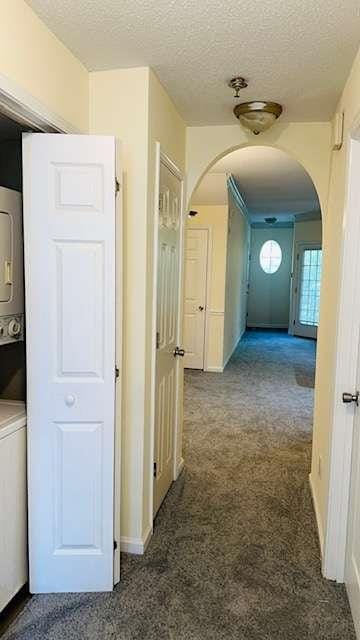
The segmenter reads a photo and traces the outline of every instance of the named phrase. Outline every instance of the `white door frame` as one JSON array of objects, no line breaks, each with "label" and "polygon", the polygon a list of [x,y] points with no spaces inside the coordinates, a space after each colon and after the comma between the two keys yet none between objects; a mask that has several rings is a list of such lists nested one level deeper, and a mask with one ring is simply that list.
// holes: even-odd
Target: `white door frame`
[{"label": "white door frame", "polygon": [[[80,130],[49,109],[39,101],[30,93],[4,75],[0,73],[0,112],[20,124],[43,133],[56,133],[79,134],[89,132]],[[121,375],[115,389],[116,404],[115,409],[115,435],[114,486],[114,538],[117,542],[117,547],[114,552],[114,584],[120,581],[120,510],[121,488],[120,480],[121,452]],[[116,264],[116,313],[122,314],[122,259],[118,257],[118,252],[116,252],[117,257]],[[122,322],[116,322],[116,360],[120,373],[122,364]],[[116,213],[116,232],[117,238],[122,237],[122,193],[117,198]]]},{"label": "white door frame", "polygon": [[330,469],[326,535],[324,544],[323,573],[325,577],[340,582],[344,581],[348,512],[349,506],[351,462],[354,413],[354,407],[342,404],[342,392],[355,390],[357,363],[357,348],[360,336],[359,328],[360,306],[360,257],[358,249],[360,241],[360,190],[359,186],[360,164],[360,113],[350,130],[346,163],[347,189],[342,231],[341,273],[339,306],[334,311],[338,316],[336,347],[335,382],[333,392],[333,402],[330,423],[333,428],[330,444]]},{"label": "white door frame", "polygon": [[[184,242],[185,238],[184,209],[185,179],[180,170],[174,162],[162,151],[160,142],[156,142],[156,156],[154,202],[154,223],[153,256],[152,313],[152,347],[151,370],[151,395],[150,418],[150,455],[149,468],[150,476],[149,481],[151,486],[149,505],[150,522],[154,523],[153,506],[154,501],[153,488],[153,469],[155,446],[155,411],[156,395],[155,391],[156,379],[156,349],[157,313],[157,272],[158,250],[159,201],[160,191],[160,169],[162,163],[178,178],[181,184],[180,225],[179,254],[179,273],[180,279],[178,293],[178,318],[177,345],[182,346],[182,330],[184,273]],[[176,389],[176,413],[173,437],[174,455],[173,481],[177,479],[183,469],[184,463],[181,449],[183,413],[182,408],[183,399],[182,394],[182,388],[183,368],[178,357],[177,360]]]},{"label": "white door frame", "polygon": [[[206,277],[206,290],[205,313],[204,345],[203,371],[208,371],[208,356],[209,334],[209,322],[211,313],[210,304],[211,278],[212,262],[213,242],[212,229],[211,225],[191,226],[191,224],[186,226],[186,230],[200,230],[207,231],[207,254]],[[183,323],[183,316],[181,320]]]}]

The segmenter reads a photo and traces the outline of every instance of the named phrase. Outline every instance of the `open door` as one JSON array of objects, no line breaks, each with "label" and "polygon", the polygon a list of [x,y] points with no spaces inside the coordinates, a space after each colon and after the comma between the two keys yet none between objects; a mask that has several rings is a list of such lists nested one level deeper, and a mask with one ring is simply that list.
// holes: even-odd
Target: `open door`
[{"label": "open door", "polygon": [[184,355],[184,351],[177,343],[179,332],[179,289],[181,260],[180,245],[182,230],[182,180],[169,162],[161,156],[159,182],[158,241],[157,280],[156,351],[155,406],[154,455],[153,514],[155,516],[170,487],[174,477],[175,434],[178,411],[179,368],[183,366],[178,360]]},{"label": "open door", "polygon": [[114,420],[115,376],[115,140],[111,137],[47,134],[26,134],[23,139],[24,217],[27,365],[29,540],[30,592],[101,591],[113,589],[114,519]]}]

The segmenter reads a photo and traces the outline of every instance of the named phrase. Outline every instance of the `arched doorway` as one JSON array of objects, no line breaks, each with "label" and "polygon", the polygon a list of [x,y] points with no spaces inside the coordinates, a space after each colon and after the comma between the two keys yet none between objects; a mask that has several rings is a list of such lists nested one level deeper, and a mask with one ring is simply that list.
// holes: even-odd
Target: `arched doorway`
[{"label": "arched doorway", "polygon": [[[273,147],[257,145],[232,151],[213,164],[200,181],[192,195],[189,207],[193,212],[186,225],[191,229],[192,243],[207,242],[209,247],[202,248],[202,261],[207,252],[208,264],[206,276],[203,265],[198,265],[202,273],[201,282],[195,285],[203,289],[202,294],[191,292],[185,302],[185,348],[189,354],[186,358],[187,366],[220,372],[228,360],[246,326],[271,329],[286,329],[293,335],[316,338],[319,319],[320,279],[322,256],[322,227],[320,202],[312,179],[300,164],[286,153]],[[264,262],[272,259],[270,255],[263,255],[271,249],[279,253],[277,267],[270,273]],[[191,280],[194,284],[194,264],[199,258],[192,249],[188,259],[192,272]],[[235,260],[241,265],[238,277],[231,277]],[[224,350],[214,347],[214,341],[224,340]],[[235,212],[241,213],[239,222]],[[198,352],[204,348],[204,357]],[[236,223],[232,232],[232,219]]]}]

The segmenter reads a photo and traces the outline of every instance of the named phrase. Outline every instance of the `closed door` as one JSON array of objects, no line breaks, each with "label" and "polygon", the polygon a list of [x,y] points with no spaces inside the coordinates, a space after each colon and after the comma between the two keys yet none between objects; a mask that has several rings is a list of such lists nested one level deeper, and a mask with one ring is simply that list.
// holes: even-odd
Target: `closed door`
[{"label": "closed door", "polygon": [[249,287],[248,304],[247,325],[251,327],[268,328],[288,328],[289,324],[291,271],[292,261],[293,228],[278,228],[274,227],[270,229],[251,228],[251,243],[249,277]]},{"label": "closed door", "polygon": [[[360,638],[360,407],[356,407],[356,403],[352,402],[349,406],[348,411],[354,411],[354,421],[352,451],[351,476],[351,483],[348,522],[348,533],[346,555],[345,580],[354,621],[358,636]],[[358,356],[357,389],[360,390],[360,351],[359,349]]]},{"label": "closed door", "polygon": [[208,239],[208,230],[198,229],[187,229],[186,234],[185,257],[185,294],[184,317],[184,347],[185,351],[184,366],[188,368],[200,369],[204,369],[205,335],[206,303],[207,279]]},{"label": "closed door", "polygon": [[154,515],[156,514],[174,478],[174,435],[177,416],[178,379],[181,358],[175,353],[182,353],[177,347],[179,314],[180,246],[181,220],[182,182],[166,163],[160,162],[158,234],[157,297],[157,336],[155,394],[155,431],[154,454]]},{"label": "closed door", "polygon": [[294,273],[294,304],[295,314],[293,326],[293,331],[294,335],[306,337],[316,338],[319,321],[320,295],[322,260],[322,250],[320,245],[316,244],[308,244],[298,243],[295,248]]},{"label": "closed door", "polygon": [[25,281],[27,320],[27,408],[30,590],[34,593],[68,591],[104,591],[113,589],[114,531],[114,428],[115,364],[115,140],[111,137],[47,134],[25,134],[23,141]]}]

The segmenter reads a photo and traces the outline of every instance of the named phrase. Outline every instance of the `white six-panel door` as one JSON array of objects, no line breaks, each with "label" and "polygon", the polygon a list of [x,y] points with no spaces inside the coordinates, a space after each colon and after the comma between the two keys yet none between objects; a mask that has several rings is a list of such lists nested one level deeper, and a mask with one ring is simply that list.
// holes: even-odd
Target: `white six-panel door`
[{"label": "white six-panel door", "polygon": [[182,365],[174,354],[177,345],[179,309],[180,251],[182,184],[178,178],[162,160],[160,164],[158,234],[157,295],[157,316],[156,327],[157,335],[155,397],[154,469],[154,477],[153,510],[156,514],[172,482],[174,474],[174,436],[177,406],[178,369]]},{"label": "white six-panel door", "polygon": [[189,368],[200,369],[204,369],[205,337],[205,328],[207,293],[207,271],[208,249],[208,229],[187,229],[186,233],[185,256],[185,292],[184,315],[184,347],[185,351],[184,366]]},{"label": "white six-panel door", "polygon": [[36,592],[112,590],[113,585],[114,386],[115,342],[115,142],[112,137],[82,136],[47,134],[25,134],[23,141],[25,273],[26,283],[28,456],[30,591]]}]

